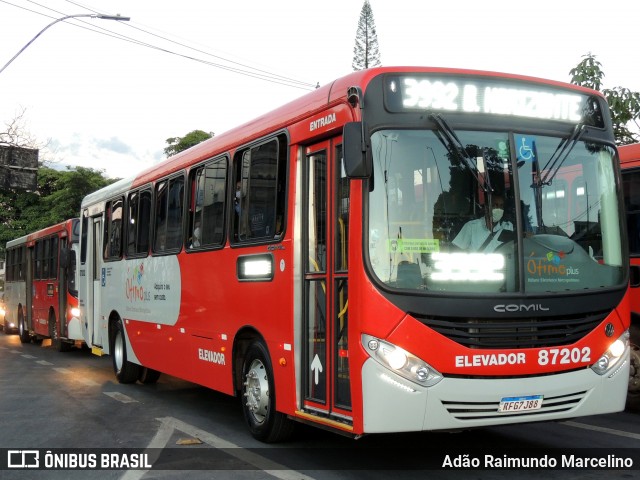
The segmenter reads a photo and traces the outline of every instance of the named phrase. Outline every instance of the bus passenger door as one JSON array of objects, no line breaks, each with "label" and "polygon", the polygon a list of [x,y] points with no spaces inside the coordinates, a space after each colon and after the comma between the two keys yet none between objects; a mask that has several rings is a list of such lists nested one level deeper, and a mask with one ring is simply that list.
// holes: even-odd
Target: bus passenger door
[{"label": "bus passenger door", "polygon": [[88,327],[92,345],[99,346],[103,348],[108,347],[103,342],[100,317],[101,307],[101,287],[103,283],[105,274],[102,262],[102,217],[94,217],[91,221],[92,228],[89,241],[91,246],[90,250],[91,274],[92,278],[89,293],[91,306],[88,308],[91,314]]},{"label": "bus passenger door", "polygon": [[303,290],[303,342],[304,350],[302,363],[304,408],[309,414],[318,414],[343,420],[351,418],[351,402],[347,337],[348,329],[347,246],[349,219],[349,184],[342,168],[342,151],[341,138],[337,137],[306,148],[303,170],[303,225],[302,264],[304,269]]}]

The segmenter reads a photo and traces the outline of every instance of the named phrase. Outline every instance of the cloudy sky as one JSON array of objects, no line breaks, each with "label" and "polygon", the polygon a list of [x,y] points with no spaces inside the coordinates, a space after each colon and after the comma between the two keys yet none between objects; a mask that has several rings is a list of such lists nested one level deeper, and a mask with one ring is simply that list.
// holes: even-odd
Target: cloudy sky
[{"label": "cloudy sky", "polygon": [[[62,16],[97,12],[132,17],[130,22],[83,18],[53,24],[0,74],[0,128],[24,110],[29,132],[52,149],[45,154],[59,165],[85,166],[104,170],[109,177],[126,177],[163,160],[167,137],[182,136],[195,129],[220,133],[264,113],[311,90],[318,82],[323,85],[351,71],[355,34],[363,0],[279,0],[275,1],[129,0],[0,0],[0,69],[43,28]],[[534,2],[458,0],[371,0],[383,65],[423,65],[500,71],[570,81],[569,72],[589,51],[597,56],[605,73],[604,87],[622,86],[640,92],[637,32],[640,2],[625,0],[594,1],[538,0]]]}]

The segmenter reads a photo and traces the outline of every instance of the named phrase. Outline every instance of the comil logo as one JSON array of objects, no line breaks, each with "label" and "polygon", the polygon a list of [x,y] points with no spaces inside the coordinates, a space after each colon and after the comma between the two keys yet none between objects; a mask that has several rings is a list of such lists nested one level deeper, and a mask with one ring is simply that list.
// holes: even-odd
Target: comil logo
[{"label": "comil logo", "polygon": [[499,304],[494,306],[494,310],[501,313],[510,312],[527,312],[534,311],[532,312],[541,311],[549,311],[550,309],[540,304]]},{"label": "comil logo", "polygon": [[39,454],[39,450],[8,450],[7,455],[7,467],[11,469],[24,469],[39,468],[40,464]]}]

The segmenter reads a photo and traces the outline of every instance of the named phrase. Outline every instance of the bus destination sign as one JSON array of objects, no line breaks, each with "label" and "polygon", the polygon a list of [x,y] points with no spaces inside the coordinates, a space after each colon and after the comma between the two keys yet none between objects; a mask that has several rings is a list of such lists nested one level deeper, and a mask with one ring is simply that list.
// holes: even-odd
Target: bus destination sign
[{"label": "bus destination sign", "polygon": [[559,88],[548,87],[521,82],[472,77],[440,77],[407,75],[386,77],[385,105],[389,111],[397,113],[412,110],[494,114],[576,123],[582,122],[589,125],[600,126],[601,120],[598,110],[598,103],[589,95],[572,92]]}]

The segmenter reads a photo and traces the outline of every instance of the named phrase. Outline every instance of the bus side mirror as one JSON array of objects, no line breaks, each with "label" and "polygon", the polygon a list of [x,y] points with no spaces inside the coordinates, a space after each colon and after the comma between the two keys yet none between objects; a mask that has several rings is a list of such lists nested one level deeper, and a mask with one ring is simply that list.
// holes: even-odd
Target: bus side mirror
[{"label": "bus side mirror", "polygon": [[361,122],[349,122],[344,125],[343,134],[343,154],[345,171],[348,178],[366,179],[371,177],[372,171],[372,162],[370,154],[365,143],[363,130],[364,126]]}]

